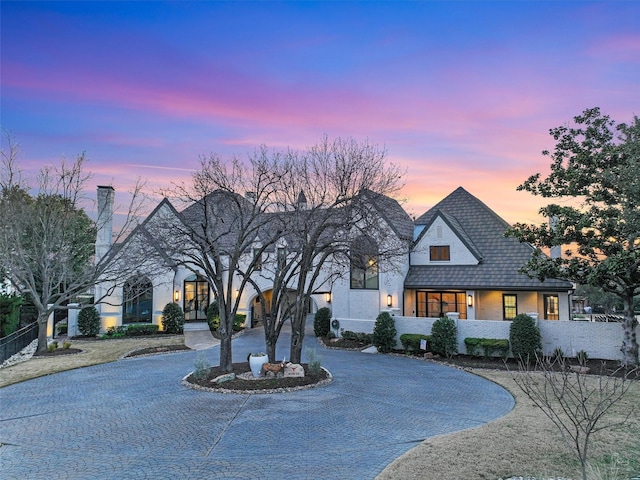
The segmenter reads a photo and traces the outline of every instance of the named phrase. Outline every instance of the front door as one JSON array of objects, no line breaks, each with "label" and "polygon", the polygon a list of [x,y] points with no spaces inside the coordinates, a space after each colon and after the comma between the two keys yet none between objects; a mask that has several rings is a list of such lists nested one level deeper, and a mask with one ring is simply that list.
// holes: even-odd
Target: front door
[{"label": "front door", "polygon": [[199,277],[192,276],[185,280],[184,285],[184,309],[186,321],[203,322],[207,321],[206,313],[209,303],[209,285],[207,281]]}]

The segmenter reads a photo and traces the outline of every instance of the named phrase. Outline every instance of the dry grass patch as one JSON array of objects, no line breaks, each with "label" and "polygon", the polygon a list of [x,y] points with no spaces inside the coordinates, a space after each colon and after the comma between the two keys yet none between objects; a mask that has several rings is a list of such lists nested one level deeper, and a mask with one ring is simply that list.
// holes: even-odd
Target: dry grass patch
[{"label": "dry grass patch", "polygon": [[[489,424],[473,429],[427,440],[394,461],[378,476],[377,480],[436,478],[440,480],[479,479],[495,479],[526,475],[541,478],[581,478],[580,467],[552,422],[529,399],[514,382],[510,372],[484,371],[478,370],[474,372],[499,384],[511,392],[516,400],[515,408],[508,414]],[[590,459],[604,469],[607,458],[617,453],[626,462],[626,478],[630,478],[640,467],[640,416],[635,413],[626,427],[603,431],[594,436],[590,448]],[[623,419],[633,405],[640,405],[640,383],[635,381],[627,395],[612,411],[611,423]]]},{"label": "dry grass patch", "polygon": [[184,345],[184,335],[163,335],[155,337],[143,337],[101,340],[71,340],[72,348],[82,349],[82,353],[71,355],[33,358],[25,362],[0,369],[0,387],[6,386],[42,376],[73,369],[115,361],[125,354],[133,350],[166,345]]}]

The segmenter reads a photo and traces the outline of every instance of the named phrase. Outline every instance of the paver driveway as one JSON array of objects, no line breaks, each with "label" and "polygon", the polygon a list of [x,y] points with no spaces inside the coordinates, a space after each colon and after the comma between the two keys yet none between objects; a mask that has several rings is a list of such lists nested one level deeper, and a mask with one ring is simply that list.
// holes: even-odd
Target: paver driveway
[{"label": "paver driveway", "polygon": [[[300,392],[246,395],[209,393],[186,388],[179,381],[193,368],[196,357],[204,354],[211,364],[218,364],[219,347],[199,352],[187,352],[132,359],[60,373],[0,389],[0,476],[4,479],[232,479],[372,479],[391,461],[428,437],[474,427],[502,416],[513,408],[513,397],[502,388],[479,377],[430,362],[401,357],[322,349],[309,334],[305,344],[317,347],[323,364],[335,377],[328,386]],[[262,331],[255,330],[233,341],[234,360],[244,360],[249,351],[263,350]],[[288,352],[288,336],[283,334],[278,353]]]}]

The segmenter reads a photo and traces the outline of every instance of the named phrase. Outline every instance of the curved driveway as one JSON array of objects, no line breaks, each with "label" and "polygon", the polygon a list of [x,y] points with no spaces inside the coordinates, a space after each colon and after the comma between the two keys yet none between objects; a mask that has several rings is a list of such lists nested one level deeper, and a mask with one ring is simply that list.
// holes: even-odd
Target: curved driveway
[{"label": "curved driveway", "polygon": [[[204,479],[373,479],[387,464],[428,437],[478,426],[508,413],[515,405],[510,394],[499,386],[474,375],[429,362],[401,357],[322,349],[310,334],[304,343],[317,348],[323,364],[335,377],[328,386],[300,392],[246,395],[203,392],[181,386],[181,378],[194,368],[194,360],[203,354],[211,364],[218,364],[219,346],[201,352],[187,352],[132,359],[65,372],[6,387],[0,390],[0,466],[3,479]],[[251,351],[263,350],[262,330],[253,331],[233,341],[234,360],[241,361]],[[282,335],[278,353],[288,353],[288,335]]]}]

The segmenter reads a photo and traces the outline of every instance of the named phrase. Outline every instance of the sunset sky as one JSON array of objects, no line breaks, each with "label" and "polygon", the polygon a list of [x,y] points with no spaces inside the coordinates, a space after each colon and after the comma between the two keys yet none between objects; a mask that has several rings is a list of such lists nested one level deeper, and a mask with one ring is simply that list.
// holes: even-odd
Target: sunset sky
[{"label": "sunset sky", "polygon": [[1,1],[1,124],[21,143],[21,167],[27,172],[86,151],[93,177],[91,186],[112,183],[118,192],[128,189],[138,175],[147,178],[151,187],[169,186],[170,181],[188,177],[201,154],[244,155],[259,146],[303,148],[318,142],[323,135],[352,137],[386,146],[389,160],[406,168],[406,209],[417,216],[461,185],[509,221],[535,222],[541,200],[515,188],[531,174],[548,172],[549,160],[539,152],[554,145],[548,129],[568,123],[586,108],[597,106],[620,123],[640,114],[640,2],[539,1],[361,2],[16,2]]}]

